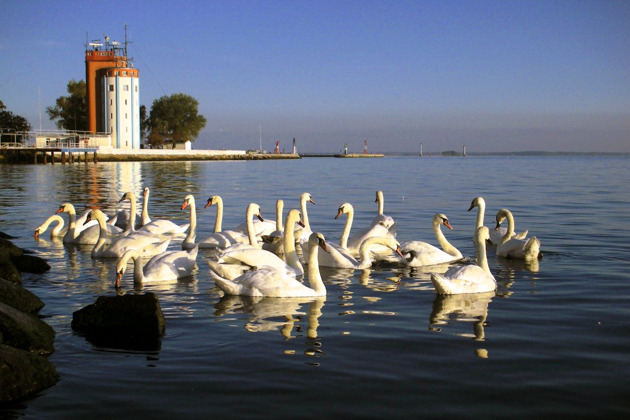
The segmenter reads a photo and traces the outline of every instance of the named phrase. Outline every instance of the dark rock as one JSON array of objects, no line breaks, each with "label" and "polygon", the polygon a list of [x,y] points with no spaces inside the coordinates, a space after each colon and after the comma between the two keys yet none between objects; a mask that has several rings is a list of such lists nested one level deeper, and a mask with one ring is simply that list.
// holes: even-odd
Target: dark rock
[{"label": "dark rock", "polygon": [[165,331],[165,320],[157,297],[153,292],[142,295],[99,296],[95,303],[87,306],[73,313],[72,328],[86,337],[89,341],[98,346],[139,350],[158,350],[160,346],[160,339]]},{"label": "dark rock", "polygon": [[24,272],[38,274],[42,274],[51,269],[49,264],[45,260],[40,257],[29,255],[22,255],[20,256],[12,257],[11,260],[15,266],[20,272]]},{"label": "dark rock", "polygon": [[35,314],[41,310],[45,305],[36,295],[20,286],[6,280],[0,278],[0,302],[4,303],[24,312]]},{"label": "dark rock", "polygon": [[13,348],[6,345],[0,344],[0,402],[6,402],[19,400],[32,395],[55,384],[59,377],[57,372],[54,366],[46,357],[30,352]]},{"label": "dark rock", "polygon": [[14,284],[21,286],[22,282],[21,274],[15,266],[11,260],[2,260],[0,256],[0,278],[4,279]]},{"label": "dark rock", "polygon": [[33,315],[19,310],[9,305],[0,302],[0,342],[4,344],[24,350],[49,354],[54,351],[54,341],[55,333],[54,329],[45,322]]},{"label": "dark rock", "polygon": [[0,238],[11,239],[15,239],[15,237],[0,231]]}]

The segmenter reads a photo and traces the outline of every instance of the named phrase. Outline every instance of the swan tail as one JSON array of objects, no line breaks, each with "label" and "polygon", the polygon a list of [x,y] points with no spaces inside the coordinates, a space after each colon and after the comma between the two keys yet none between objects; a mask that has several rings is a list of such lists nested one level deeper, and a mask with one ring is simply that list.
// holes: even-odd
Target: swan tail
[{"label": "swan tail", "polygon": [[215,284],[225,293],[229,295],[240,295],[240,286],[230,280],[224,278],[220,276],[211,269],[210,272],[211,275],[215,281]]},{"label": "swan tail", "polygon": [[533,259],[537,259],[540,252],[540,241],[537,237],[533,236],[527,242],[524,247],[525,255],[529,258]]},{"label": "swan tail", "polygon": [[450,280],[444,276],[438,273],[431,273],[431,280],[437,293],[446,295],[453,294],[452,285]]},{"label": "swan tail", "polygon": [[528,230],[526,230],[522,232],[514,235],[514,238],[519,239],[524,239],[526,238],[528,234]]}]

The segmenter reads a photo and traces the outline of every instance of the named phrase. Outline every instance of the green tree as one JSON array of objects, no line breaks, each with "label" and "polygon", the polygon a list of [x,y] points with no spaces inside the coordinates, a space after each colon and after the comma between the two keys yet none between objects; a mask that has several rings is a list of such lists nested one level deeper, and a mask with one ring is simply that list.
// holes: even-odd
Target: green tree
[{"label": "green tree", "polygon": [[13,114],[12,112],[8,111],[4,104],[0,99],[0,142],[15,142],[22,141],[27,132],[31,130],[31,126],[25,118],[21,116]]},{"label": "green tree", "polygon": [[147,110],[145,105],[141,105],[139,109],[140,127],[140,135],[142,143],[144,143],[146,139],[147,141],[148,143],[147,133],[149,126],[149,119],[147,115]]},{"label": "green tree", "polygon": [[198,114],[198,101],[190,96],[182,93],[178,93],[170,96],[164,96],[155,100],[152,105],[149,120],[149,143],[153,139],[161,139],[162,142],[168,141],[172,142],[172,149],[177,144],[195,140],[199,133],[205,126],[207,121],[204,116]]},{"label": "green tree", "polygon": [[54,121],[58,129],[88,131],[87,101],[86,84],[84,80],[76,81],[73,79],[68,82],[67,89],[69,96],[65,96],[57,98],[55,107],[47,107],[46,111],[51,121]]}]

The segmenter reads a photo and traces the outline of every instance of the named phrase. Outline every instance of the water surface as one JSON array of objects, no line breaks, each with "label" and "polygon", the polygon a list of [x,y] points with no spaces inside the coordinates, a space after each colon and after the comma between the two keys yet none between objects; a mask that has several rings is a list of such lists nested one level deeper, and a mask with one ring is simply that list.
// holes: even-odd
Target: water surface
[{"label": "water surface", "polygon": [[[630,348],[629,276],[630,160],[626,157],[468,157],[464,158],[388,157],[381,159],[309,158],[283,161],[106,163],[62,165],[0,165],[0,230],[19,237],[15,244],[34,250],[53,266],[44,276],[24,276],[24,285],[47,303],[41,314],[56,329],[55,353],[50,356],[60,375],[59,383],[27,401],[1,409],[0,416],[36,418],[111,418],[133,414],[139,418],[317,418],[331,415],[362,418],[473,417],[530,418],[539,415],[587,416],[626,416],[630,413],[628,352]],[[375,190],[385,192],[385,212],[397,220],[399,240],[420,239],[436,244],[430,221],[435,212],[446,213],[454,228],[446,237],[468,257],[475,256],[472,241],[476,212],[466,212],[474,196],[482,195],[487,202],[486,225],[492,226],[497,209],[507,207],[515,214],[517,232],[526,229],[542,241],[543,259],[532,265],[498,258],[489,250],[489,266],[500,284],[496,294],[436,297],[427,270],[392,268],[365,270],[321,270],[329,293],[321,300],[224,298],[210,277],[202,254],[193,277],[173,284],[133,289],[130,269],[123,280],[124,293],[157,292],[168,326],[158,350],[143,352],[97,347],[71,331],[72,312],[94,302],[97,296],[114,294],[114,260],[91,259],[90,248],[66,246],[46,236],[36,242],[31,233],[65,201],[80,209],[94,204],[111,213],[122,205],[117,202],[126,190],[140,195],[143,186],[151,187],[150,214],[185,224],[189,212],[179,209],[186,194],[193,194],[197,201],[199,239],[212,231],[216,208],[202,209],[208,196],[220,194],[225,204],[224,229],[242,223],[248,202],[259,202],[266,218],[274,219],[275,201],[283,198],[286,210],[298,207],[300,193],[310,191],[316,204],[307,207],[312,228],[337,241],[345,221],[333,219],[341,202],[351,202],[355,209],[354,229],[367,225],[376,213]],[[171,249],[179,249],[179,241],[172,241]]]}]

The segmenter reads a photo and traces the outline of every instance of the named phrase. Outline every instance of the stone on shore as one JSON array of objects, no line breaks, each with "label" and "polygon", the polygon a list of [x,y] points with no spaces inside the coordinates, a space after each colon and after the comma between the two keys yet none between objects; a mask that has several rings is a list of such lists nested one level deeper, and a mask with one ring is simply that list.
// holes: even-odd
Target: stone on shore
[{"label": "stone on shore", "polygon": [[16,284],[7,280],[0,278],[0,302],[11,306],[24,312],[32,314],[36,314],[45,306],[44,302],[31,292]]},{"label": "stone on shore", "polygon": [[87,306],[73,313],[72,328],[86,337],[92,344],[101,347],[119,348],[137,350],[159,350],[161,337],[165,331],[165,320],[157,296],[153,293],[148,293],[141,295],[99,296],[95,303]]},{"label": "stone on shore", "polygon": [[0,402],[7,402],[19,400],[35,394],[55,384],[58,380],[59,376],[54,366],[47,358],[36,353],[26,351],[17,349],[0,343]]},{"label": "stone on shore", "polygon": [[45,354],[51,354],[54,350],[54,343],[55,331],[51,326],[34,315],[22,311],[4,303],[0,303],[0,343],[20,349]]}]

